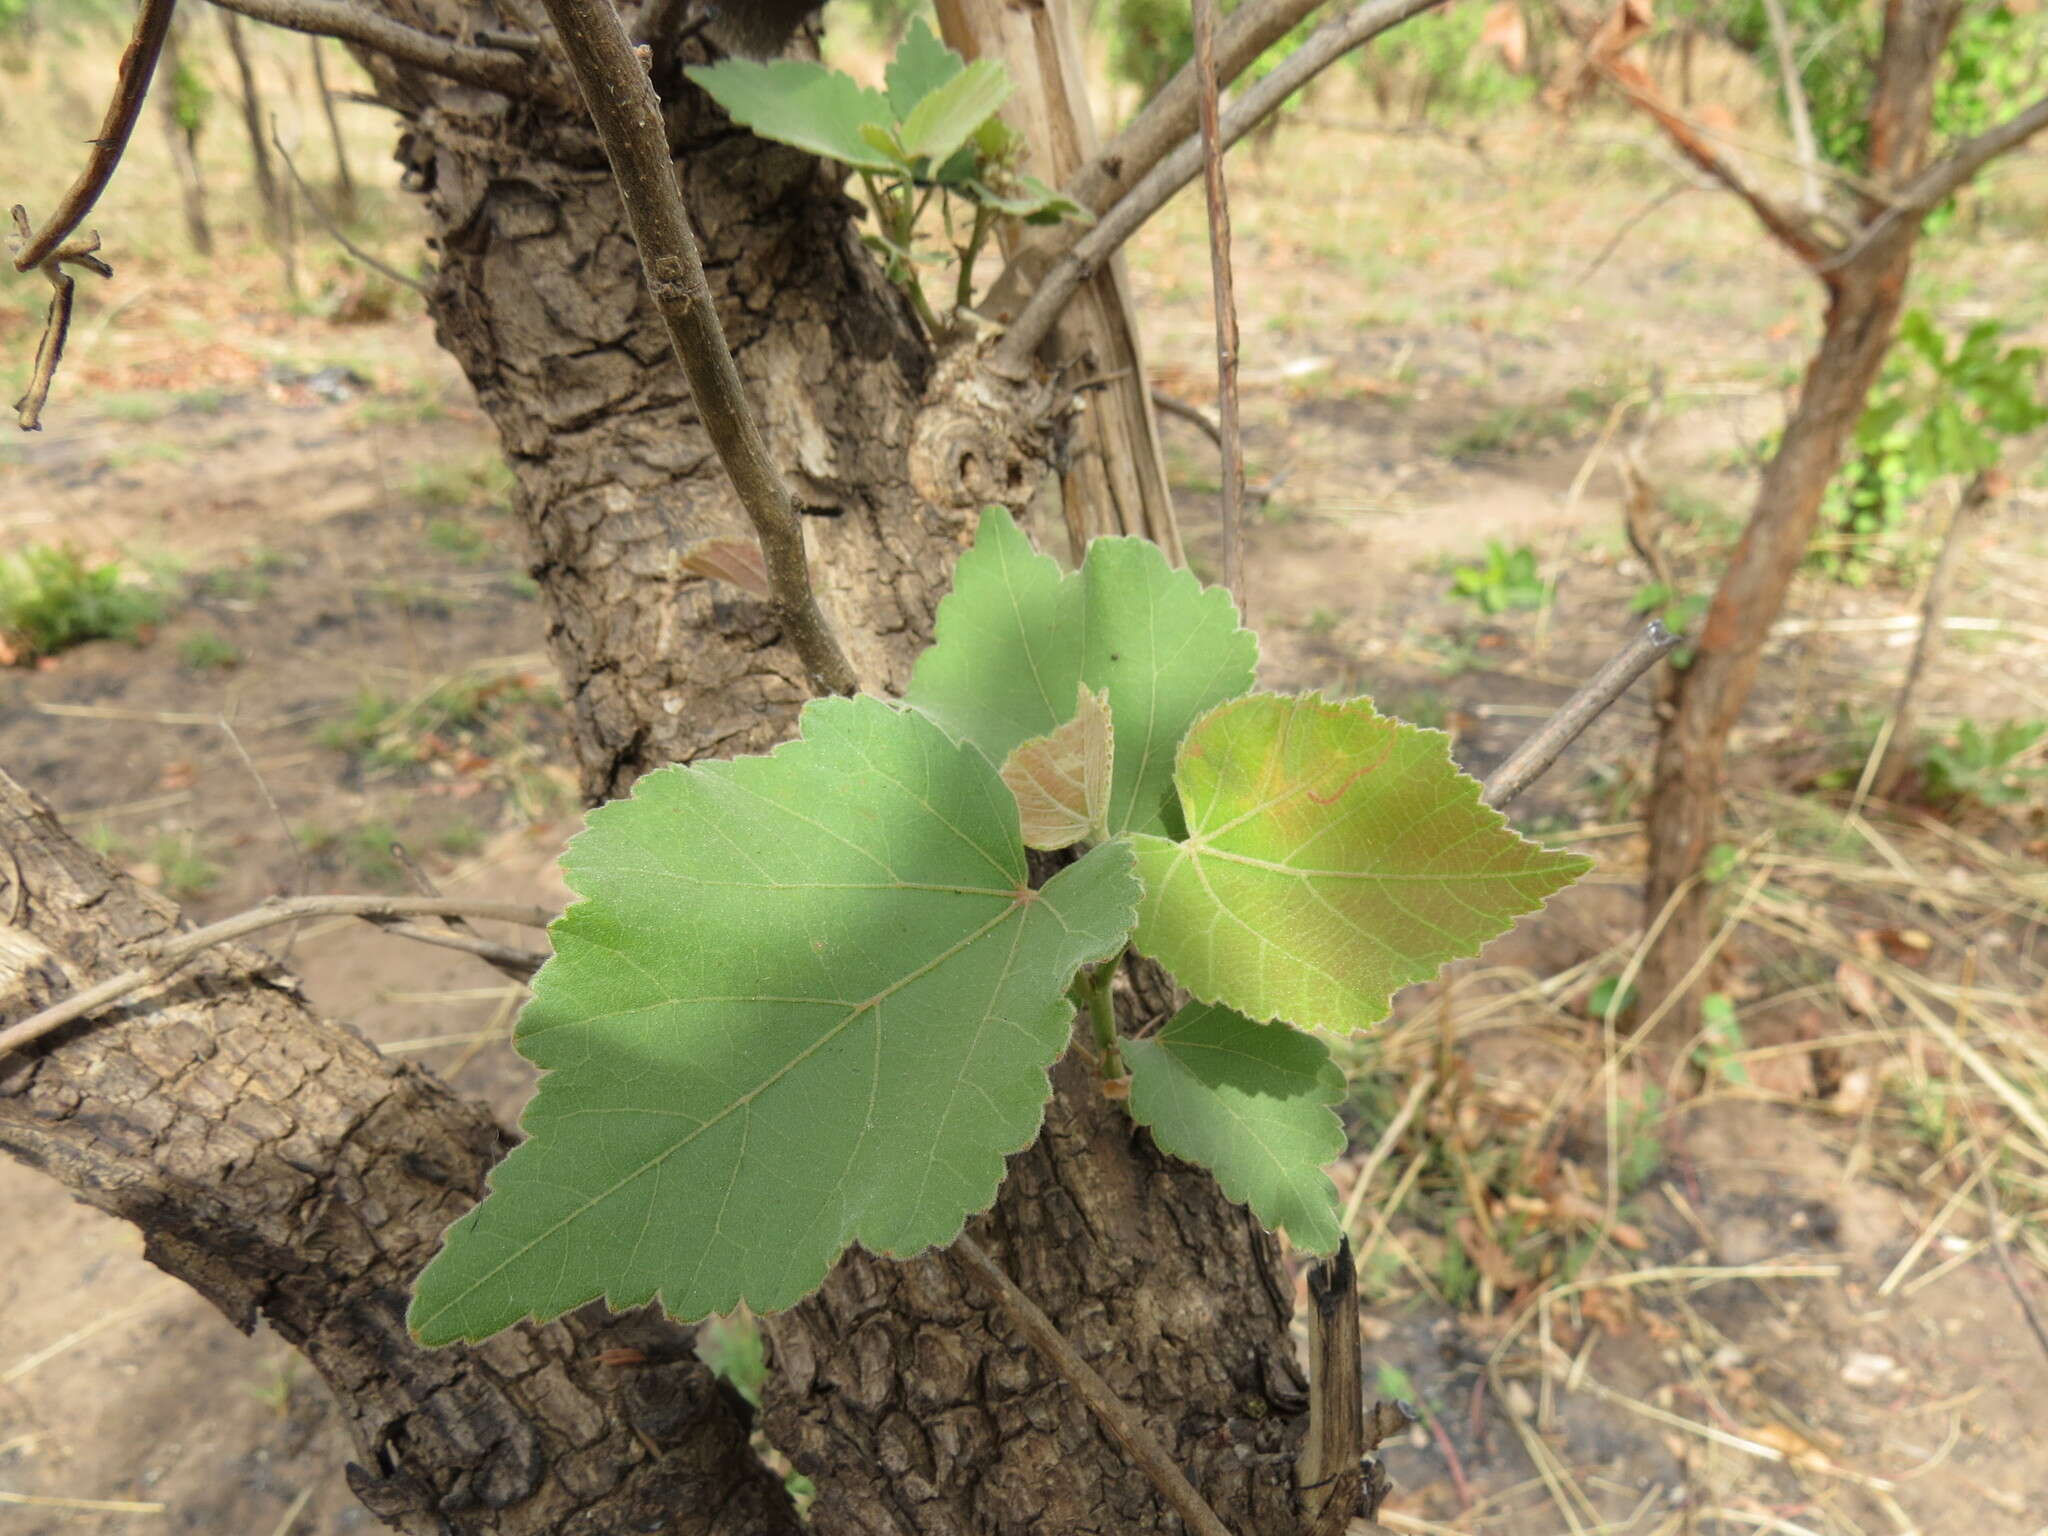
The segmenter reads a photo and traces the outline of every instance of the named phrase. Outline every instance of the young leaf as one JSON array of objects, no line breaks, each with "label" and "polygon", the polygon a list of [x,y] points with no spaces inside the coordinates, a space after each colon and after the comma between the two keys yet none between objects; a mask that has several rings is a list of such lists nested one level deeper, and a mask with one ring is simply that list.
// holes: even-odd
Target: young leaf
[{"label": "young leaf", "polygon": [[861,131],[864,125],[890,125],[894,116],[884,95],[811,60],[786,59],[765,63],[730,58],[714,65],[690,67],[684,73],[722,106],[733,121],[761,136],[864,170],[887,172],[897,167],[873,147]]},{"label": "young leaf", "polygon": [[994,506],[984,512],[974,547],[958,561],[953,589],[937,610],[937,640],[916,663],[907,699],[998,762],[1028,738],[1047,734],[1067,720],[1077,683],[1108,692],[1117,745],[1105,831],[1112,836],[1131,830],[1179,836],[1182,824],[1172,785],[1174,751],[1182,736],[1203,711],[1250,688],[1257,659],[1257,640],[1240,626],[1227,592],[1202,588],[1190,572],[1170,568],[1158,546],[1142,539],[1108,538],[1092,542],[1080,573],[1063,574],[1052,560],[1036,553],[1005,510]]},{"label": "young leaf", "polygon": [[1294,1245],[1322,1254],[1335,1250],[1341,1234],[1335,1189],[1323,1168],[1346,1148],[1345,1132],[1331,1106],[1344,1098],[1345,1080],[1322,1042],[1285,1024],[1258,1024],[1227,1008],[1198,1003],[1183,1009],[1156,1035],[1123,1040],[1119,1047],[1131,1074],[1129,1113],[1149,1128],[1162,1151],[1211,1169],[1227,1196],[1248,1206],[1267,1228],[1285,1228]]},{"label": "young leaf", "polygon": [[913,20],[886,69],[886,81],[890,105],[897,121],[907,117],[919,103],[966,68],[964,61],[933,34],[927,22],[921,17]]},{"label": "young leaf", "polygon": [[952,1240],[968,1215],[993,1201],[1007,1156],[1034,1136],[1073,1014],[1064,992],[1077,969],[1122,945],[1137,893],[1126,848],[1105,844],[1032,892],[1012,798],[986,761],[920,716],[871,698],[820,700],[804,710],[801,737],[768,756],[664,770],[641,778],[631,798],[597,809],[563,861],[579,901],[551,929],[554,948],[518,1028],[518,1047],[547,1072],[522,1121],[528,1138],[494,1170],[489,1198],[454,1225],[418,1284],[409,1324],[426,1343],[482,1338],[526,1316],[548,1319],[600,1295],[625,1308],[658,1296],[674,1316],[786,1308],[814,1288],[850,1241],[896,1256]]},{"label": "young leaf", "polygon": [[1200,1000],[1224,1003],[1253,1017],[1356,1031],[1384,1018],[1394,989],[1429,977],[1447,960],[1470,955],[1591,866],[1589,861],[1526,841],[1507,828],[1501,814],[1479,803],[1479,784],[1456,770],[1445,735],[1381,717],[1365,699],[1342,704],[1260,693],[1219,706],[1198,722],[1181,746],[1175,778],[1190,832],[1184,844],[1149,835],[1133,838],[1145,890],[1134,944],[1164,965]]},{"label": "young leaf", "polygon": [[1080,685],[1075,716],[1052,733],[1023,742],[1007,756],[1000,775],[1018,801],[1023,840],[1028,847],[1044,850],[1067,848],[1098,830],[1107,807],[1113,741],[1107,696]]},{"label": "young leaf", "polygon": [[994,115],[1012,93],[1013,85],[1001,63],[991,58],[975,61],[925,97],[901,121],[901,139],[909,156],[927,156],[934,165],[950,157],[986,119]]}]

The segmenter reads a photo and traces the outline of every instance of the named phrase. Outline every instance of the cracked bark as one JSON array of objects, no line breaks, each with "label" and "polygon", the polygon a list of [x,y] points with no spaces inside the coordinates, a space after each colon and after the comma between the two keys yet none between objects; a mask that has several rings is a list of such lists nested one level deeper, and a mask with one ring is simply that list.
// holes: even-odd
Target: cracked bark
[{"label": "cracked bark", "polygon": [[[262,1321],[306,1355],[332,1389],[358,1451],[349,1485],[370,1509],[402,1532],[527,1536],[660,1529],[710,1536],[749,1536],[800,1529],[778,1481],[747,1451],[747,1411],[691,1353],[690,1333],[649,1311],[613,1317],[594,1307],[551,1326],[515,1328],[480,1347],[426,1352],[403,1326],[412,1281],[449,1222],[472,1202],[509,1141],[487,1113],[416,1068],[388,1061],[353,1031],[316,1017],[257,951],[222,947],[96,1025],[77,1025],[0,1062],[0,1149],[57,1178],[79,1199],[140,1228],[151,1263],[194,1287],[245,1332]],[[79,847],[31,794],[0,774],[0,841],[19,863],[18,917],[0,930],[0,1017],[20,1018],[84,983],[121,971],[177,921],[176,908]],[[637,1348],[647,1364],[605,1366],[600,1350]]]}]

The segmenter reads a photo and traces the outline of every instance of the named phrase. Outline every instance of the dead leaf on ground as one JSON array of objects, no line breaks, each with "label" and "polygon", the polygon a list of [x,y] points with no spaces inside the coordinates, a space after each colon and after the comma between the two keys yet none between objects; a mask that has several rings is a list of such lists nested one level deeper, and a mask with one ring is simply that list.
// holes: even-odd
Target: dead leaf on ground
[{"label": "dead leaf on ground", "polygon": [[1843,960],[1837,966],[1835,977],[1838,992],[1846,1006],[1852,1010],[1874,1020],[1882,1018],[1884,1013],[1883,996],[1878,984],[1867,971],[1853,961]]}]

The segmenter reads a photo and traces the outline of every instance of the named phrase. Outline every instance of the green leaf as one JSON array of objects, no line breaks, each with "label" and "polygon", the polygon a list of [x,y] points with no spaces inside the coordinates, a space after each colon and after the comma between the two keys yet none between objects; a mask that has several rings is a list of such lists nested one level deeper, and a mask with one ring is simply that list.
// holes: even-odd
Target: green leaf
[{"label": "green leaf", "polygon": [[1120,1048],[1131,1074],[1129,1113],[1151,1130],[1161,1150],[1212,1170],[1227,1196],[1248,1206],[1267,1228],[1285,1228],[1294,1245],[1319,1253],[1334,1252],[1341,1235],[1336,1191],[1323,1168],[1343,1153],[1347,1138],[1332,1106],[1344,1099],[1345,1081],[1322,1042],[1285,1024],[1258,1024],[1227,1008],[1198,1004],[1183,1008],[1157,1035],[1121,1041]]},{"label": "green leaf", "polygon": [[894,116],[883,93],[860,85],[850,77],[809,60],[786,59],[765,63],[733,58],[713,65],[687,68],[686,76],[713,97],[737,124],[767,138],[861,169],[886,172],[897,167],[875,150],[862,133],[863,125],[889,125]]},{"label": "green leaf", "polygon": [[910,156],[925,156],[936,164],[950,157],[984,121],[995,114],[1012,93],[1013,85],[999,60],[983,59],[968,65],[950,80],[927,95],[902,119],[900,137]]},{"label": "green leaf", "polygon": [[1175,780],[1190,831],[1184,844],[1142,834],[1132,839],[1145,889],[1134,943],[1162,963],[1200,1000],[1228,1004],[1252,1017],[1356,1031],[1384,1018],[1394,989],[1429,977],[1448,960],[1470,955],[1591,866],[1589,860],[1544,848],[1511,832],[1498,812],[1479,803],[1479,785],[1451,763],[1446,735],[1381,717],[1365,699],[1346,703],[1258,694],[1220,705],[1198,723],[1180,748]]},{"label": "green leaf", "polygon": [[597,809],[563,860],[566,877],[581,897],[550,930],[556,954],[537,976],[516,1040],[546,1074],[522,1121],[527,1138],[493,1173],[489,1198],[454,1225],[417,1287],[409,1324],[429,1344],[484,1337],[526,1316],[547,1319],[601,1295],[620,1308],[659,1298],[678,1317],[787,1307],[815,1288],[849,1242],[898,1257],[947,1242],[996,1195],[1004,1160],[1034,1136],[1073,1014],[1064,992],[1078,968],[1119,950],[1137,893],[1127,849],[1106,844],[1032,892],[1012,798],[983,757],[912,711],[859,697],[816,701],[803,712],[801,737],[768,756],[663,770],[640,779],[631,798]]},{"label": "green leaf", "polygon": [[921,17],[913,20],[885,73],[889,102],[896,120],[906,119],[920,102],[960,73],[965,67],[964,60],[934,35],[926,21]]},{"label": "green leaf", "polygon": [[974,547],[958,561],[953,590],[938,607],[936,642],[917,660],[908,700],[1000,764],[1021,741],[1047,734],[1070,718],[1077,684],[1108,691],[1117,747],[1106,830],[1111,837],[1128,830],[1178,835],[1183,827],[1172,789],[1173,758],[1180,739],[1203,711],[1250,688],[1257,659],[1257,639],[1241,628],[1227,592],[1202,588],[1190,572],[1171,568],[1156,544],[1136,538],[1099,539],[1090,545],[1081,573],[1063,574],[1052,560],[1035,552],[1007,512],[995,506],[984,512]]}]

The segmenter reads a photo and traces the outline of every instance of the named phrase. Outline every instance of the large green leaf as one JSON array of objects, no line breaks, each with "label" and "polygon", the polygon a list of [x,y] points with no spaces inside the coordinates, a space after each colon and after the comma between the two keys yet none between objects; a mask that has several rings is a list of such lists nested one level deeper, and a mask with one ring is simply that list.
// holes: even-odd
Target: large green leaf
[{"label": "large green leaf", "polygon": [[886,81],[890,105],[897,120],[905,119],[921,101],[962,72],[965,61],[935,36],[924,18],[918,17],[912,21],[886,69]]},{"label": "large green leaf", "polygon": [[1470,955],[1591,866],[1588,860],[1527,842],[1479,800],[1480,786],[1451,762],[1446,735],[1381,717],[1365,699],[1340,704],[1261,693],[1224,704],[1207,714],[1181,745],[1175,778],[1190,833],[1183,844],[1150,835],[1133,838],[1145,887],[1135,945],[1168,968],[1199,1000],[1225,1003],[1251,1016],[1349,1030],[1371,1026],[1386,1015],[1394,989],[1427,978],[1449,959]]},{"label": "large green leaf", "polygon": [[938,609],[936,642],[918,659],[907,698],[1000,764],[1021,741],[1048,734],[1073,716],[1077,684],[1109,693],[1116,749],[1106,829],[1178,835],[1183,827],[1172,787],[1174,753],[1184,733],[1205,710],[1250,688],[1258,655],[1256,639],[1240,626],[1227,592],[1202,588],[1191,573],[1170,567],[1158,547],[1145,539],[1117,538],[1094,540],[1079,573],[1063,574],[1050,558],[1037,554],[1006,511],[994,506],[984,512],[974,546],[958,561],[953,588]]},{"label": "large green leaf", "polygon": [[1336,1249],[1341,1233],[1335,1188],[1323,1169],[1345,1149],[1346,1135],[1332,1107],[1344,1098],[1345,1081],[1322,1042],[1285,1024],[1259,1024],[1227,1008],[1197,1003],[1183,1009],[1156,1035],[1123,1041],[1119,1047],[1131,1073],[1129,1111],[1165,1152],[1211,1169],[1227,1196],[1248,1206],[1268,1228],[1284,1228],[1295,1245],[1323,1254]]},{"label": "large green leaf", "polygon": [[1012,93],[1013,85],[1001,62],[981,58],[927,95],[901,121],[901,139],[909,155],[927,157],[934,166],[943,162],[964,144],[980,125],[995,114]]},{"label": "large green leaf", "polygon": [[862,134],[863,125],[892,126],[895,116],[884,94],[811,60],[785,59],[764,63],[730,58],[713,65],[690,67],[684,73],[722,106],[734,122],[764,137],[861,169],[886,172],[900,167],[879,151]]},{"label": "large green leaf", "polygon": [[426,1343],[484,1337],[526,1316],[547,1319],[600,1295],[621,1308],[659,1297],[675,1316],[787,1307],[814,1288],[850,1241],[897,1256],[952,1240],[966,1216],[993,1201],[1007,1156],[1034,1136],[1073,1014],[1064,992],[1078,968],[1121,947],[1138,893],[1127,848],[1106,844],[1032,892],[1013,799],[984,758],[915,713],[863,697],[814,702],[803,713],[801,738],[765,757],[663,770],[640,779],[631,798],[598,809],[563,861],[579,901],[551,929],[555,955],[539,974],[517,1034],[520,1050],[547,1071],[522,1123],[528,1138],[494,1171],[489,1198],[455,1224],[419,1282],[410,1323]]}]

